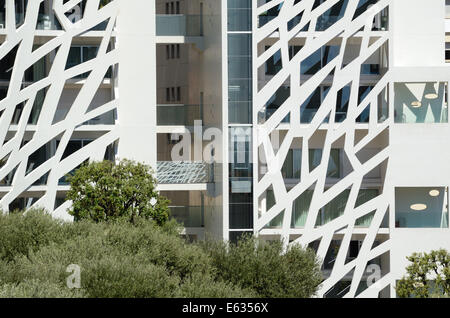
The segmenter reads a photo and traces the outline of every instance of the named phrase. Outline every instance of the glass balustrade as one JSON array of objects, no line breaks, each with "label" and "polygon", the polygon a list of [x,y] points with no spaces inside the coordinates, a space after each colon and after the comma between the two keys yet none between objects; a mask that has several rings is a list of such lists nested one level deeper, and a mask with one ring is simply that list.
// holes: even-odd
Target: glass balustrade
[{"label": "glass balustrade", "polygon": [[158,161],[157,164],[157,179],[159,184],[192,184],[207,183],[214,182],[214,173],[213,175],[214,168],[213,164],[209,164],[204,162],[186,162],[164,161]]},{"label": "glass balustrade", "polygon": [[203,30],[203,17],[200,15],[156,15],[156,36],[202,36]]},{"label": "glass balustrade", "polygon": [[194,120],[203,120],[202,111],[202,105],[157,105],[157,125],[164,126],[194,126]]}]

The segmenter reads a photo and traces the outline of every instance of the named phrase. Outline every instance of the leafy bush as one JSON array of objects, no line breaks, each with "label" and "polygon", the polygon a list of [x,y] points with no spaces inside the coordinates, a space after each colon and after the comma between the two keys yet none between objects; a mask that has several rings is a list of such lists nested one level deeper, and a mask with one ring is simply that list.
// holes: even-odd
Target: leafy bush
[{"label": "leafy bush", "polygon": [[84,296],[82,291],[77,289],[69,289],[61,284],[55,284],[44,281],[36,280],[27,280],[18,284],[5,284],[0,287],[0,298],[75,298],[75,297],[79,298]]},{"label": "leafy bush", "polygon": [[213,241],[199,243],[212,259],[213,265],[217,270],[217,274],[220,279],[253,291],[260,297],[267,297],[271,298],[282,297],[308,298],[315,294],[322,280],[319,263],[313,251],[297,245],[290,247],[284,254],[282,242],[278,241],[270,242],[258,241],[254,238],[244,236],[236,245]]},{"label": "leafy bush", "polygon": [[40,210],[29,210],[26,214],[16,213],[5,215],[0,212],[0,259],[10,261],[18,254],[28,255],[29,251],[37,250],[40,246],[48,244],[51,242],[61,242],[66,238],[67,232],[67,226],[60,222],[53,220],[51,216]]},{"label": "leafy bush", "polygon": [[406,258],[412,263],[406,268],[408,274],[398,281],[396,288],[397,295],[402,298],[407,298],[411,297],[420,298],[448,298],[450,295],[450,253],[443,249],[442,249],[428,253],[414,253],[409,257]]},{"label": "leafy bush", "polygon": [[162,225],[168,220],[169,216],[168,200],[156,192],[156,181],[152,174],[152,170],[150,166],[125,159],[116,164],[110,161],[94,162],[86,164],[77,169],[73,176],[67,176],[71,186],[66,198],[72,200],[73,204],[69,212],[76,220],[89,219],[96,222],[121,218],[125,218],[133,222],[138,216],[154,220],[157,224]]},{"label": "leafy bush", "polygon": [[[256,296],[250,291],[246,291],[237,286],[216,280],[215,269],[206,253],[199,247],[186,242],[177,235],[171,234],[172,228],[162,228],[147,220],[139,219],[133,224],[125,220],[97,223],[86,221],[65,224],[51,219],[42,213],[36,212],[21,217],[14,215],[1,217],[7,219],[11,217],[17,228],[9,242],[23,235],[29,228],[19,223],[30,224],[30,218],[39,220],[48,226],[40,228],[42,240],[35,239],[25,241],[19,249],[14,249],[0,260],[0,292],[2,297],[231,297],[247,297]],[[69,264],[77,264],[81,269],[81,290],[69,290],[66,286],[66,279],[70,274],[66,270]],[[56,235],[48,232],[56,230]]]},{"label": "leafy bush", "polygon": [[[134,223],[121,219],[97,223],[87,220],[71,223],[64,223],[53,219],[44,212],[36,210],[23,215],[17,214],[0,217],[0,297],[208,297],[309,297],[315,293],[321,279],[314,253],[295,246],[282,255],[282,244],[258,242],[254,239],[245,239],[236,246],[214,241],[192,244],[180,238],[177,224],[170,221],[161,226],[143,218],[136,218]],[[66,271],[69,264],[77,264],[81,270],[81,289],[68,289],[65,282],[70,274]]]}]

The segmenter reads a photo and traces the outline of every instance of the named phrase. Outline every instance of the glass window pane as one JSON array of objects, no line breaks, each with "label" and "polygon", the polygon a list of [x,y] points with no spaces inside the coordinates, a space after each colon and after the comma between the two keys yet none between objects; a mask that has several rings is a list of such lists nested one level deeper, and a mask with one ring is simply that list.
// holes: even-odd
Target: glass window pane
[{"label": "glass window pane", "polygon": [[66,69],[76,66],[82,63],[81,52],[81,47],[71,47],[69,51],[69,53],[66,65]]},{"label": "glass window pane", "polygon": [[307,190],[294,201],[292,214],[291,227],[296,228],[301,228],[305,225],[311,202],[314,190]]},{"label": "glass window pane", "polygon": [[252,21],[251,12],[252,5],[251,0],[228,0],[228,31],[251,31],[252,25]]},{"label": "glass window pane", "polygon": [[83,47],[83,62],[86,62],[92,59],[96,58],[97,54],[99,48],[95,46],[90,46],[86,47],[87,46]]},{"label": "glass window pane", "polygon": [[320,106],[321,106],[321,93],[320,88],[317,88],[300,107],[300,122],[303,123],[311,123]]},{"label": "glass window pane", "polygon": [[308,57],[301,62],[300,71],[302,76],[303,75],[313,75],[317,73],[321,68],[321,48],[313,53]]},{"label": "glass window pane", "polygon": [[253,204],[229,204],[229,225],[230,229],[253,229]]}]

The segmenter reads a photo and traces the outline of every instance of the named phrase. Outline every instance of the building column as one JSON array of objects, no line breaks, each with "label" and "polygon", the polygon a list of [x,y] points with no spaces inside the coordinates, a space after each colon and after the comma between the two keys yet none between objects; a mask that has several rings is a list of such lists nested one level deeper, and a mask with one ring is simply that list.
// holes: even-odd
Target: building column
[{"label": "building column", "polygon": [[134,0],[132,4],[127,0],[119,0],[119,17],[117,23],[117,42],[119,54],[118,95],[119,102],[118,113],[118,124],[120,131],[120,138],[118,152],[118,157],[131,159],[149,164],[156,170],[157,150],[156,125],[156,43],[155,2],[146,0]]}]

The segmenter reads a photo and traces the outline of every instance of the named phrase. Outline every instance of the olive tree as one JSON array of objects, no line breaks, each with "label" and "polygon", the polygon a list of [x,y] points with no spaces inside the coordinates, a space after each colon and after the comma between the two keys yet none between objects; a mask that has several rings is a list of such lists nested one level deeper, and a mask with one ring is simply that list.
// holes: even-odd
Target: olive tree
[{"label": "olive tree", "polygon": [[168,200],[156,191],[156,183],[151,166],[125,159],[117,163],[109,161],[93,162],[82,165],[73,175],[67,177],[71,185],[66,198],[73,201],[69,212],[76,220],[89,219],[96,222],[121,218],[125,218],[133,222],[138,217],[154,220],[159,225],[164,224],[169,218]]},{"label": "olive tree", "polygon": [[450,253],[443,249],[442,249],[428,253],[414,253],[409,257],[406,258],[412,263],[406,268],[407,274],[397,284],[396,290],[398,296],[402,298],[413,297],[419,298],[442,297],[450,297]]},{"label": "olive tree", "polygon": [[313,250],[304,248],[299,245],[293,245],[284,250],[282,241],[264,241],[244,235],[236,244],[223,242],[210,239],[199,243],[210,257],[217,270],[217,279],[237,285],[246,290],[251,290],[260,297],[267,298],[309,298],[315,296],[323,279],[320,269],[320,263]]}]

